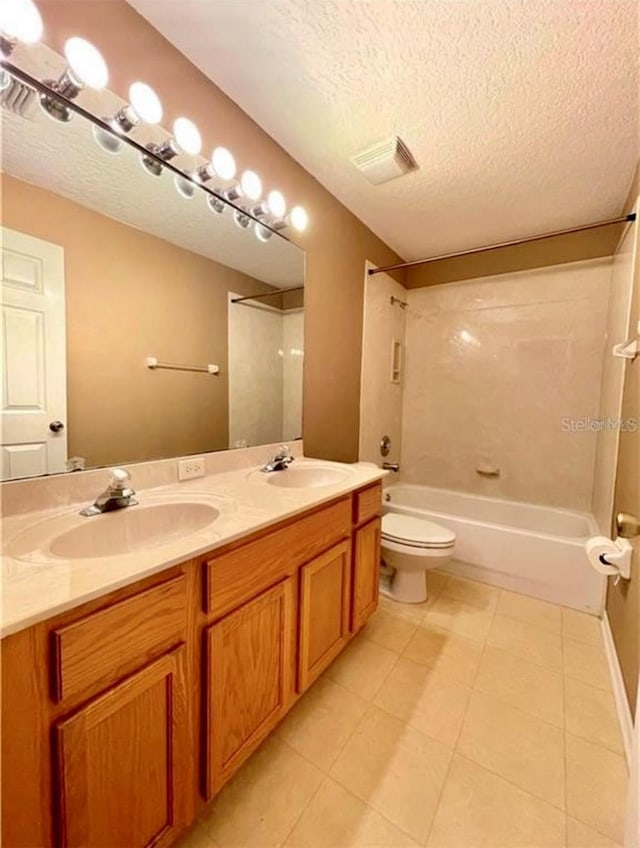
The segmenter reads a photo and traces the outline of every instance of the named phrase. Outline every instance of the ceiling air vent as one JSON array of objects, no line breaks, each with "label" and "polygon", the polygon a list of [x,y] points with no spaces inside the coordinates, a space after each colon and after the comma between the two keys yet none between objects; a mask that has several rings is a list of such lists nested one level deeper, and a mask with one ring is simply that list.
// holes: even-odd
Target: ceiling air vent
[{"label": "ceiling air vent", "polygon": [[394,179],[418,168],[417,164],[411,153],[403,141],[397,135],[373,145],[351,157],[351,161],[364,175],[369,182],[375,185],[381,184]]}]

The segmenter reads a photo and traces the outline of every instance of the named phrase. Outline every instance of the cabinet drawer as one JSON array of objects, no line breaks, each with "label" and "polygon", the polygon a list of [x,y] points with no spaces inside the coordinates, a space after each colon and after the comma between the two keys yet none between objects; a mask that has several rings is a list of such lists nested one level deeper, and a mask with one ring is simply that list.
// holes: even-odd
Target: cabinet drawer
[{"label": "cabinet drawer", "polygon": [[357,492],[354,497],[354,523],[359,525],[379,515],[382,509],[382,487],[381,483],[378,483],[366,489]]},{"label": "cabinet drawer", "polygon": [[149,660],[184,640],[186,627],[186,576],[181,575],[159,585],[89,615],[73,623],[53,630],[51,635],[53,660],[53,694],[56,701],[88,695],[102,689],[145,664]]},{"label": "cabinet drawer", "polygon": [[349,536],[351,527],[351,498],[346,498],[273,532],[207,561],[205,565],[205,612],[218,616],[230,611],[280,580],[293,574],[297,568],[338,541]]}]

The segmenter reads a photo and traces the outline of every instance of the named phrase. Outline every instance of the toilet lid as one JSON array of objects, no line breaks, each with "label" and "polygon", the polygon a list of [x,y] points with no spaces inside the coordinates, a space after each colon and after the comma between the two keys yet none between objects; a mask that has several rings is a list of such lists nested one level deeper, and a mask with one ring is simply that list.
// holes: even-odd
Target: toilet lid
[{"label": "toilet lid", "polygon": [[435,546],[439,547],[451,545],[456,541],[455,533],[448,529],[426,519],[409,516],[397,513],[388,513],[382,516],[382,537],[394,541],[405,542],[410,545],[424,547]]}]

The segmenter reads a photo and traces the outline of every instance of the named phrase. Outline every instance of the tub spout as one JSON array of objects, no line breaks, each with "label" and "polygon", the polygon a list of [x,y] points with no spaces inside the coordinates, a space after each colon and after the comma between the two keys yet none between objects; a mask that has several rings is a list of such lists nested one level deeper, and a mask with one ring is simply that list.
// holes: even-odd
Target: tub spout
[{"label": "tub spout", "polygon": [[398,463],[392,463],[384,461],[382,465],[383,470],[387,470],[392,471],[397,473],[399,471],[400,467]]}]

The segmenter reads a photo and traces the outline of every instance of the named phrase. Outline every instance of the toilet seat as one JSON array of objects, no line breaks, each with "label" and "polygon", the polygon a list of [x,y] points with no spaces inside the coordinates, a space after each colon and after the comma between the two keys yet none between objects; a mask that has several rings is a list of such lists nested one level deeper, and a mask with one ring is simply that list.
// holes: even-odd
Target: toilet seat
[{"label": "toilet seat", "polygon": [[447,549],[454,547],[456,536],[452,531],[427,519],[410,516],[398,513],[386,513],[382,518],[382,540],[394,544],[423,550],[428,549]]}]

